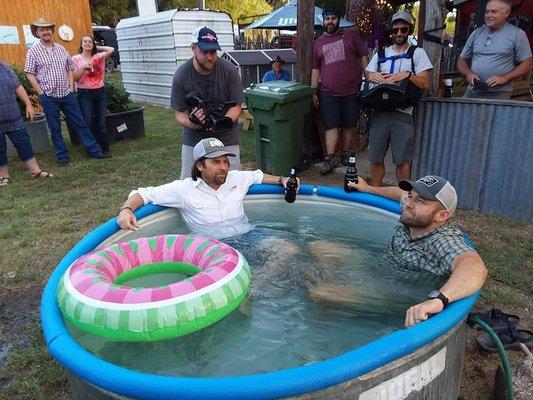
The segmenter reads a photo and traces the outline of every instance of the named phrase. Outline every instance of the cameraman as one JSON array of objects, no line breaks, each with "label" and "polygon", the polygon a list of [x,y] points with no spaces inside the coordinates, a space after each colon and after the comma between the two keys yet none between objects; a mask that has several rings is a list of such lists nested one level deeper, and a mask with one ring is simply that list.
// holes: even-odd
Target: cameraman
[{"label": "cameraman", "polygon": [[[178,68],[173,77],[171,99],[171,106],[175,111],[176,120],[183,128],[183,139],[181,159],[181,179],[189,178],[194,161],[193,156],[193,149],[196,144],[206,137],[215,137],[225,143],[227,148],[237,156],[230,159],[230,170],[240,170],[239,126],[237,122],[241,112],[241,104],[244,100],[241,80],[237,70],[230,62],[217,56],[217,50],[221,50],[216,33],[208,27],[203,26],[195,29],[192,34],[191,43],[193,57]],[[226,102],[236,101],[236,105],[229,108],[225,115],[234,121],[233,128],[224,132],[208,131],[205,126],[206,116],[204,110],[198,107],[193,107],[187,102],[186,95],[192,92],[197,92],[207,106],[220,105]],[[190,113],[196,121],[201,123],[190,122]]]}]

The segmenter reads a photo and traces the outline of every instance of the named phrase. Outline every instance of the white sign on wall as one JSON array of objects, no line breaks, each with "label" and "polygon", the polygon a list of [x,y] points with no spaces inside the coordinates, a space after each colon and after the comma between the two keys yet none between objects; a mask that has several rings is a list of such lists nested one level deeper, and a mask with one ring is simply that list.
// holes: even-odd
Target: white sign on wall
[{"label": "white sign on wall", "polygon": [[35,42],[39,40],[38,38],[34,37],[31,31],[30,25],[23,25],[24,36],[27,49],[28,48],[32,47],[32,46]]},{"label": "white sign on wall", "polygon": [[17,27],[15,26],[4,26],[0,25],[0,44],[19,44],[20,42]]}]

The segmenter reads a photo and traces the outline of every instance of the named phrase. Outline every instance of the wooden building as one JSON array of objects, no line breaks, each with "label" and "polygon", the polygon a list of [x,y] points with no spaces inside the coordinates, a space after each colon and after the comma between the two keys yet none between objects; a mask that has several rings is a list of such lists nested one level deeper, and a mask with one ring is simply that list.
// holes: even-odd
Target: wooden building
[{"label": "wooden building", "polygon": [[81,36],[87,33],[92,33],[92,27],[89,0],[1,0],[0,15],[0,60],[9,64],[24,66],[27,50],[36,39],[31,35],[30,24],[42,17],[51,22],[56,24],[54,34],[54,41],[62,45],[73,55],[77,53]]}]

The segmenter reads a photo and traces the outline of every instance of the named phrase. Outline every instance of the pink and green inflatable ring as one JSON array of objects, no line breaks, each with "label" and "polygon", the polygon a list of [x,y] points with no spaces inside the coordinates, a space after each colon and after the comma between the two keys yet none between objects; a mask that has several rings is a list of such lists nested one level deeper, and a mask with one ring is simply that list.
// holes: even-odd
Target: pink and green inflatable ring
[{"label": "pink and green inflatable ring", "polygon": [[[186,335],[204,328],[223,318],[236,308],[248,293],[250,282],[250,268],[245,258],[233,248],[216,240],[190,235],[164,235],[148,238],[142,238],[108,246],[80,257],[68,268],[60,281],[57,292],[57,299],[64,318],[78,328],[110,340],[129,341],[155,341]],[[127,281],[140,276],[166,272],[176,272],[188,275],[186,279],[164,286],[143,288],[127,286]]]}]

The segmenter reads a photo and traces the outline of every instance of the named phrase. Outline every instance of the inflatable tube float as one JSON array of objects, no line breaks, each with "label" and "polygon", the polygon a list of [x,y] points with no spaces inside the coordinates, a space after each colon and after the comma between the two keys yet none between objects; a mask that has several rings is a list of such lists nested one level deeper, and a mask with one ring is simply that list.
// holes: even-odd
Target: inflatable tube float
[{"label": "inflatable tube float", "polygon": [[[163,235],[149,238],[142,238],[108,246],[80,257],[64,273],[57,290],[57,300],[64,319],[78,328],[110,340],[127,341],[154,341],[183,336],[200,330],[223,318],[236,308],[248,293],[250,284],[250,268],[245,258],[233,248],[216,240],[190,235]],[[187,275],[186,279],[167,285],[152,287],[129,287],[127,281],[141,276],[167,272],[175,272]]]}]

